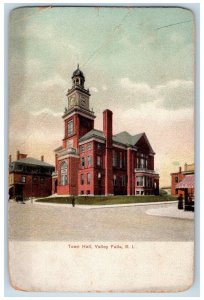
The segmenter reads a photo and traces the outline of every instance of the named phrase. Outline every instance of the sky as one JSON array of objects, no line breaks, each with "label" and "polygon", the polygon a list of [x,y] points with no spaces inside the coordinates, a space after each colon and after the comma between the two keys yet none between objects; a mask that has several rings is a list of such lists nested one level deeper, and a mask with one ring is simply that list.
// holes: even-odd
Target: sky
[{"label": "sky", "polygon": [[37,7],[16,9],[11,12],[9,26],[9,153],[15,161],[17,150],[37,159],[43,154],[46,162],[54,164],[54,149],[61,145],[64,132],[62,116],[67,102],[66,92],[72,85],[71,79],[73,71],[77,68],[78,63],[85,76],[85,87],[90,89],[91,94],[90,105],[96,114],[95,129],[102,129],[102,113],[106,108],[113,110],[113,134],[123,131],[127,131],[131,134],[145,132],[155,152],[155,169],[160,175],[160,185],[170,185],[170,173],[177,171],[179,166],[194,162],[194,17],[190,10],[179,8],[148,8],[62,7],[43,8]]}]

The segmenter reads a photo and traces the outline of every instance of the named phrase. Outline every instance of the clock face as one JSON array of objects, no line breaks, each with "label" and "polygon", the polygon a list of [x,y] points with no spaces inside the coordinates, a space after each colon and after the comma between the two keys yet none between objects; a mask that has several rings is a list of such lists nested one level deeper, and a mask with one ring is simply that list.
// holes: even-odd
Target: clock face
[{"label": "clock face", "polygon": [[87,108],[87,103],[88,105],[87,98],[83,96],[82,96],[80,96],[80,105],[83,107]]},{"label": "clock face", "polygon": [[75,104],[75,97],[73,96],[69,96],[68,98],[68,102],[69,106],[74,106]]}]

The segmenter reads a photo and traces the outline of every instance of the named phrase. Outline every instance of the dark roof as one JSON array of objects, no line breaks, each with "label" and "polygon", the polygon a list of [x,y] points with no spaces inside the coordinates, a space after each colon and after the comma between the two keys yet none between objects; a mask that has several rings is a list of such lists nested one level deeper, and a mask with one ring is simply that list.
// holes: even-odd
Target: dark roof
[{"label": "dark roof", "polygon": [[124,132],[121,132],[113,136],[113,141],[128,145],[132,145],[133,146],[137,143],[144,133],[141,133],[133,136],[128,133],[127,131],[122,131]]},{"label": "dark roof", "polygon": [[[147,138],[145,132],[134,135],[130,135],[126,130],[115,135],[113,135],[113,142],[119,143],[125,145],[125,146],[132,145],[130,146],[135,146],[142,136],[145,136],[146,139],[150,149],[154,154],[154,152]],[[79,141],[80,142],[87,140],[93,137],[94,137],[98,138],[102,140],[106,140],[105,139],[103,131],[99,130],[93,129],[80,138]]]},{"label": "dark roof", "polygon": [[72,78],[76,76],[80,76],[84,78],[84,76],[83,72],[79,69],[79,64],[77,68],[73,73]]},{"label": "dark roof", "polygon": [[104,135],[102,131],[95,129],[93,129],[87,133],[79,139],[79,142],[84,141],[93,137],[95,137],[105,140],[105,139]]},{"label": "dark roof", "polygon": [[26,164],[31,165],[35,165],[49,167],[54,167],[54,166],[45,162],[31,157],[26,157],[28,158],[25,158],[14,161],[14,163]]}]

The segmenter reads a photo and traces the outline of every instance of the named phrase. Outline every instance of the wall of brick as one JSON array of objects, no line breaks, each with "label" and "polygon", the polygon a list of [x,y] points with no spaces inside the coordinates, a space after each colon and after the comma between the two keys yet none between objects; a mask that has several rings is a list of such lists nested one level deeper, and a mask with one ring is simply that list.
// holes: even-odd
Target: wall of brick
[{"label": "wall of brick", "polygon": [[[15,189],[18,194],[22,188],[22,194],[24,198],[35,197],[45,197],[51,195],[52,189],[52,180],[51,176],[39,175],[35,175],[19,173],[14,173],[14,181]],[[22,176],[25,177],[25,183],[22,182]]]},{"label": "wall of brick", "polygon": [[[178,196],[178,190],[177,192],[176,187],[177,183],[183,180],[184,176],[182,172],[178,172],[176,173],[172,173],[171,176],[171,194],[174,196]],[[183,194],[183,195],[185,194],[181,191],[179,191],[179,194]]]},{"label": "wall of brick", "polygon": [[[69,183],[65,186],[60,186],[60,166],[59,159],[56,159],[56,170],[58,170],[58,185],[57,192],[60,194],[72,194],[77,195],[82,193],[85,194],[93,194],[98,195],[103,194],[115,194],[124,195],[122,194],[134,195],[136,183],[135,176],[135,168],[143,168],[141,162],[144,157],[147,161],[146,169],[154,170],[154,156],[149,154],[150,148],[144,136],[137,144],[137,152],[132,149],[126,150],[112,144],[112,112],[106,109],[103,113],[103,132],[106,140],[104,144],[97,141],[86,142],[82,145],[84,149],[82,153],[82,147],[78,145],[79,138],[94,128],[94,121],[76,114],[64,121],[64,135],[63,144],[66,148],[69,140],[74,139],[73,147],[79,149],[79,157],[78,162],[73,160],[68,162],[69,168]],[[74,125],[74,131],[72,136],[68,136],[68,122],[73,119]],[[113,166],[113,153],[116,153],[117,157],[117,162],[115,166]],[[87,183],[87,176],[88,172],[92,178],[90,184]],[[101,161],[101,165],[97,165],[97,157],[100,157]],[[84,183],[81,185],[81,174],[84,174]],[[81,164],[81,160],[83,156],[85,163],[84,167]],[[88,165],[88,157],[92,158],[91,165]],[[121,157],[123,157],[123,164],[121,167]]]}]

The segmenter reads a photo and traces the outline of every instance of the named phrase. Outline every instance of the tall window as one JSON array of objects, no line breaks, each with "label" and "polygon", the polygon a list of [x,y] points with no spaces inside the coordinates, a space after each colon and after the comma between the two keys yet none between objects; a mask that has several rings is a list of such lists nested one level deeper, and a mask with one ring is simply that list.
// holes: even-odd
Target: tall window
[{"label": "tall window", "polygon": [[88,166],[91,166],[92,164],[92,156],[88,156],[87,158],[88,162]]},{"label": "tall window", "polygon": [[122,187],[123,186],[127,185],[126,184],[126,176],[124,174],[121,178]]},{"label": "tall window", "polygon": [[139,158],[137,156],[136,168],[139,168]]},{"label": "tall window", "polygon": [[122,152],[120,152],[120,168],[124,168],[125,166],[125,154]]},{"label": "tall window", "polygon": [[68,168],[66,160],[65,162],[64,160],[61,164],[60,172],[61,178],[60,183],[61,181],[61,185],[67,185],[68,182],[67,177],[67,172]]},{"label": "tall window", "polygon": [[87,146],[87,150],[91,150],[92,148],[92,143],[89,143]]},{"label": "tall window", "polygon": [[24,183],[26,182],[26,176],[22,176],[21,178],[21,182]]},{"label": "tall window", "polygon": [[175,179],[175,183],[178,183],[178,177],[176,175]]},{"label": "tall window", "polygon": [[144,177],[142,176],[138,176],[137,179],[137,186],[144,186]]},{"label": "tall window", "polygon": [[84,167],[85,165],[85,158],[83,157],[81,157],[81,166]]},{"label": "tall window", "polygon": [[146,165],[145,160],[144,158],[141,158],[141,169],[144,169]]},{"label": "tall window", "polygon": [[115,174],[113,176],[113,185],[116,186],[117,184],[117,178]]},{"label": "tall window", "polygon": [[84,152],[85,150],[85,146],[83,145],[82,144],[80,148],[81,152]]},{"label": "tall window", "polygon": [[115,151],[113,151],[113,166],[116,167],[117,167],[117,152]]},{"label": "tall window", "polygon": [[89,173],[87,173],[87,184],[90,184],[91,182],[91,174]]},{"label": "tall window", "polygon": [[73,120],[72,120],[68,122],[68,135],[72,135],[74,131],[74,127]]},{"label": "tall window", "polygon": [[120,152],[120,168],[124,167],[123,166],[123,154],[124,153]]},{"label": "tall window", "polygon": [[101,156],[97,156],[97,166],[101,166]]},{"label": "tall window", "polygon": [[80,177],[80,181],[82,186],[84,183],[84,174],[81,174]]}]

